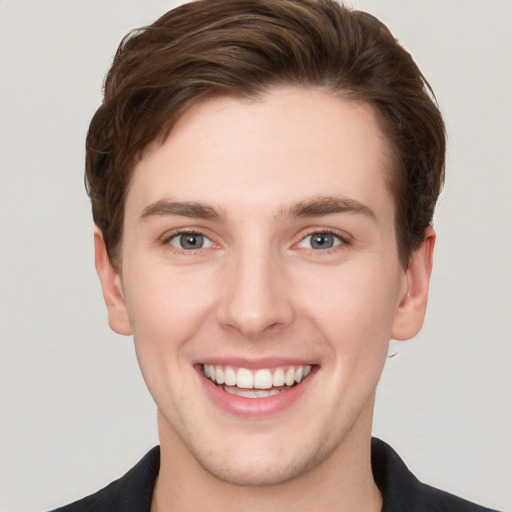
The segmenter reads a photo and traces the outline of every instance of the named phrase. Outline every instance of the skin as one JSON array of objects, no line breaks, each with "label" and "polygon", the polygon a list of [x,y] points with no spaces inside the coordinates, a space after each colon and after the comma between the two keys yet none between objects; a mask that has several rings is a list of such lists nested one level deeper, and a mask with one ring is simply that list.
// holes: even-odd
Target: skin
[{"label": "skin", "polygon": [[[152,510],[224,510],[235,505],[246,510],[338,510],[381,510],[382,500],[371,476],[370,441],[375,390],[387,355],[389,339],[409,339],[420,331],[425,314],[435,235],[430,227],[406,270],[399,262],[394,224],[395,206],[387,183],[390,159],[386,142],[370,105],[343,100],[319,89],[276,88],[254,101],[223,97],[197,103],[184,114],[166,141],[149,149],[136,167],[126,201],[120,272],[111,267],[100,232],[96,233],[96,263],[113,330],[124,335],[133,334],[141,371],[158,408],[162,461]],[[240,358],[257,367],[261,360],[305,361],[316,369],[305,382],[300,397],[272,414],[257,414],[249,418],[227,412],[207,395],[198,363]],[[192,250],[181,247],[178,231],[204,235],[204,247]],[[311,234],[333,233],[332,248],[313,247]],[[190,208],[190,203],[207,205],[207,209]]]}]

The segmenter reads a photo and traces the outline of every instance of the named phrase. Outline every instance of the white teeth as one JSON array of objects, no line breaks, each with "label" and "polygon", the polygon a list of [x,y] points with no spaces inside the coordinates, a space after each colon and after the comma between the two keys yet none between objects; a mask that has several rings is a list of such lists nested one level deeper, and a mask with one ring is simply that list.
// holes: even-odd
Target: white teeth
[{"label": "white teeth", "polygon": [[[281,367],[273,370],[267,369],[260,369],[254,372],[245,368],[239,368],[236,370],[229,366],[203,364],[203,374],[218,385],[225,385],[224,389],[231,388],[249,390],[253,389],[262,390],[268,390],[272,388],[292,387],[294,384],[299,383],[307,377],[311,371],[312,367],[311,365],[287,367],[286,371]],[[267,394],[264,396],[269,396],[283,390],[272,390],[272,394]],[[237,390],[231,394],[238,394]]]},{"label": "white teeth", "polygon": [[295,380],[295,371],[294,367],[290,367],[286,373],[285,380],[285,382],[287,386],[292,386]]},{"label": "white teeth", "polygon": [[241,389],[237,387],[224,387],[223,389],[230,394],[243,397],[250,398],[264,398],[276,395],[283,391],[277,389],[267,390]]},{"label": "white teeth", "polygon": [[239,368],[237,372],[237,387],[242,388],[249,389],[254,388],[254,379],[251,371],[247,369],[243,368]]},{"label": "white teeth", "polygon": [[254,376],[254,387],[260,389],[269,389],[273,386],[272,375],[269,369],[263,369],[257,371]]},{"label": "white teeth", "polygon": [[282,368],[278,368],[274,373],[272,378],[272,382],[273,386],[278,387],[282,387],[285,383],[285,376],[284,371]]},{"label": "white teeth", "polygon": [[215,374],[215,379],[217,383],[218,384],[223,384],[224,382],[224,372],[221,367],[216,367]]},{"label": "white teeth", "polygon": [[237,382],[237,375],[233,368],[229,367],[227,367],[224,372],[225,384],[228,386],[236,386]]}]

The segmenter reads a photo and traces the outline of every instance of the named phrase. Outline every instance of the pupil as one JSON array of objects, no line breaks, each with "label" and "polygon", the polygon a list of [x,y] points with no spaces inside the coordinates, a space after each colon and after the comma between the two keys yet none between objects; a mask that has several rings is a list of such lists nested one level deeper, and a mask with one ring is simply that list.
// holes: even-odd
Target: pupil
[{"label": "pupil", "polygon": [[184,234],[186,235],[181,235],[180,240],[180,244],[183,249],[197,249],[202,247],[203,243],[203,236],[194,234]]},{"label": "pupil", "polygon": [[313,248],[318,249],[324,249],[333,247],[334,240],[333,239],[333,235],[320,233],[315,235],[312,237],[312,241],[311,243]]}]

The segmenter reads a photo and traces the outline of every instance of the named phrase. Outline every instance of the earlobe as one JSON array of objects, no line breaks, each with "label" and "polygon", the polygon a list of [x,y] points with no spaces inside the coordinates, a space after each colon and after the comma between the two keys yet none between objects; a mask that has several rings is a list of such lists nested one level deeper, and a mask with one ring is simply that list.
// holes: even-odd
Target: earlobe
[{"label": "earlobe", "polygon": [[436,235],[433,227],[428,227],[426,231],[424,240],[420,247],[412,254],[406,273],[406,289],[396,310],[391,336],[393,339],[402,340],[406,340],[412,338],[418,334],[423,324],[427,306],[430,278],[432,270],[433,260],[433,253]]},{"label": "earlobe", "polygon": [[109,324],[112,330],[119,334],[126,335],[132,334],[129,318],[121,285],[120,273],[114,269],[107,252],[106,245],[100,230],[96,229],[94,233],[95,257],[95,265],[101,284],[104,300],[107,307]]}]

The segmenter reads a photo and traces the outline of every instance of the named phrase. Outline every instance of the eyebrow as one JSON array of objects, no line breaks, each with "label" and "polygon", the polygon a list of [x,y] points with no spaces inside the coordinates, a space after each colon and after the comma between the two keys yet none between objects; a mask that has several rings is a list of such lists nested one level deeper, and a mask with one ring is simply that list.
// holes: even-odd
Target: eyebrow
[{"label": "eyebrow", "polygon": [[151,204],[144,208],[140,217],[140,220],[146,220],[152,217],[165,216],[181,216],[222,222],[225,218],[225,215],[212,206],[202,203],[190,201],[181,202],[164,199],[162,199]]},{"label": "eyebrow", "polygon": [[376,221],[376,214],[372,209],[363,203],[354,199],[332,196],[320,196],[301,201],[291,206],[286,213],[285,211],[283,216],[300,217],[317,217],[334,214],[343,213],[362,215],[370,218]]},{"label": "eyebrow", "polygon": [[[354,199],[331,196],[320,196],[297,202],[281,212],[281,218],[293,217],[297,218],[312,217],[318,217],[335,214],[346,213],[366,216],[374,220],[377,219],[374,211],[366,205]],[[140,219],[144,221],[153,217],[166,216],[178,216],[224,222],[226,218],[226,215],[212,206],[204,203],[189,201],[182,202],[163,199],[155,202],[145,207],[141,214]]]}]

